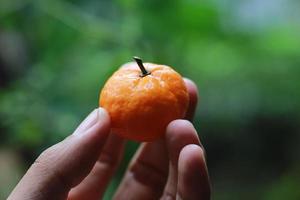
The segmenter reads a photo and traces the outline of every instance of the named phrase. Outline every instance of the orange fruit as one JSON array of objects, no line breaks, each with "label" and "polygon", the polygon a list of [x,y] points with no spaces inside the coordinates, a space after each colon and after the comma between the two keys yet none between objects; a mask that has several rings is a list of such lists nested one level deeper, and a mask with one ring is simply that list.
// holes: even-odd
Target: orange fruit
[{"label": "orange fruit", "polygon": [[105,84],[100,94],[99,105],[107,110],[111,118],[112,132],[130,140],[141,141],[152,141],[160,137],[164,134],[167,124],[176,119],[183,118],[187,110],[188,106],[189,98],[186,86],[180,74],[168,66],[149,63],[142,63],[141,59],[135,57],[136,63],[129,63],[117,70],[108,80]]}]

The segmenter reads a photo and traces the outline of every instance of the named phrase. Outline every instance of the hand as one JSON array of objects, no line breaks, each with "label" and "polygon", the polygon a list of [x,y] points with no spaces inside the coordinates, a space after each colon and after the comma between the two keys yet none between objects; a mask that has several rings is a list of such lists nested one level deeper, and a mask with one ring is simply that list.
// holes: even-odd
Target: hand
[{"label": "hand", "polygon": [[[101,198],[110,180],[117,168],[121,159],[125,141],[114,134],[109,134],[110,130],[110,122],[109,117],[104,109],[98,108],[91,113],[81,124],[74,133],[61,142],[45,150],[37,159],[29,169],[8,198],[10,200],[16,200],[20,199],[24,200],[67,199],[71,200],[82,199],[92,200]],[[135,155],[131,161],[122,181],[114,196],[114,199],[169,199],[206,200],[210,199],[210,184],[205,159],[204,149],[203,149],[193,125],[189,122],[193,117],[197,102],[197,89],[195,85],[192,81],[185,79],[190,95],[190,105],[187,113],[186,120],[175,120],[168,125],[165,136],[163,139],[150,143],[141,144]]]}]

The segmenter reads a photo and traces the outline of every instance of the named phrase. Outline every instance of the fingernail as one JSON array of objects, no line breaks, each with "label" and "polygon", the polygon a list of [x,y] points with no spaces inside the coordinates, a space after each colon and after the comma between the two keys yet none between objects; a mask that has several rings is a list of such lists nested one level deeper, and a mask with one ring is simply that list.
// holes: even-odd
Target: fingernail
[{"label": "fingernail", "polygon": [[73,134],[76,135],[81,133],[85,131],[94,125],[98,120],[99,112],[99,108],[98,108],[94,110],[84,119],[84,120],[78,127]]},{"label": "fingernail", "polygon": [[107,112],[104,108],[100,107],[96,110],[98,111],[97,114],[97,121],[100,121],[107,120],[108,117],[109,119],[109,116]]}]

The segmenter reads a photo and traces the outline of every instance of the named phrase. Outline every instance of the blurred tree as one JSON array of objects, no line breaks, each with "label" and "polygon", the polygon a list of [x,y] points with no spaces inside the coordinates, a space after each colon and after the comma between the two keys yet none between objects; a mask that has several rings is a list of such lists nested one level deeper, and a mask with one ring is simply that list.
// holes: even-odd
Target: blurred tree
[{"label": "blurred tree", "polygon": [[[130,61],[133,55],[142,56],[145,61],[169,64],[184,75],[194,80],[199,87],[201,97],[195,120],[195,125],[199,132],[208,154],[208,162],[214,188],[214,199],[274,199],[278,197],[297,199],[298,193],[294,192],[297,178],[291,170],[299,170],[298,159],[300,152],[298,142],[300,138],[298,122],[300,118],[300,86],[299,77],[300,71],[299,2],[291,0],[259,1],[212,1],[178,0],[174,1],[118,0],[113,1],[103,0],[57,0],[29,1],[31,0],[0,1],[0,117],[1,145],[7,148],[12,148],[24,158],[25,169],[42,150],[69,135],[89,111],[98,105],[98,94],[106,79],[122,64]],[[113,181],[106,197],[110,198],[137,144],[130,142],[122,167]]]}]

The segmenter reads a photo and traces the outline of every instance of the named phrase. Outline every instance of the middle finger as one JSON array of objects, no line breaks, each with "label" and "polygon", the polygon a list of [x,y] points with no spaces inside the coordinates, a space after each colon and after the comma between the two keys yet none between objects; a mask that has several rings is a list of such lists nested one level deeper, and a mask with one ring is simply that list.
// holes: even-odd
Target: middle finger
[{"label": "middle finger", "polygon": [[133,158],[117,191],[113,199],[124,199],[124,198],[133,200],[148,199],[158,199],[161,195],[165,184],[167,179],[168,169],[168,158],[165,145],[165,141],[161,139],[157,141],[149,143],[145,143],[141,145]]}]

